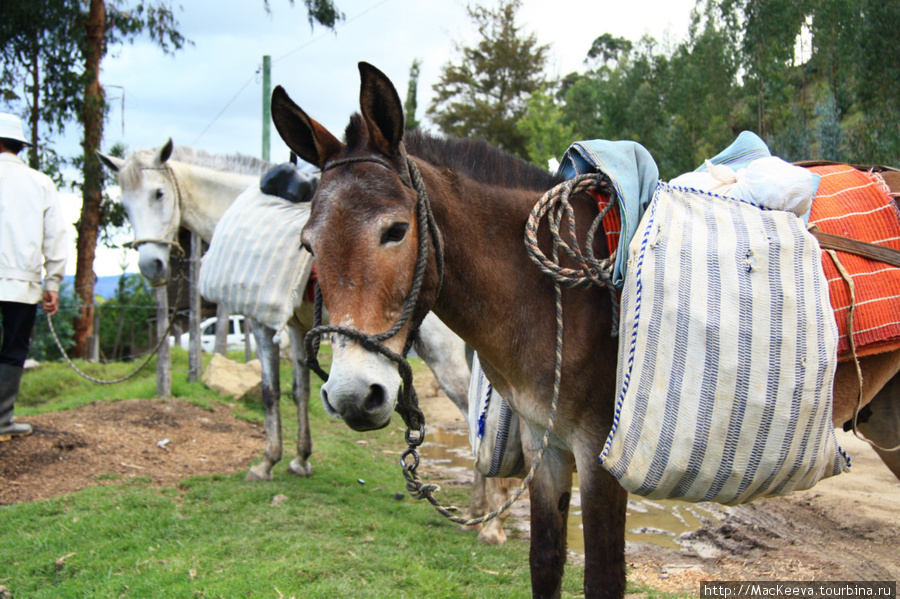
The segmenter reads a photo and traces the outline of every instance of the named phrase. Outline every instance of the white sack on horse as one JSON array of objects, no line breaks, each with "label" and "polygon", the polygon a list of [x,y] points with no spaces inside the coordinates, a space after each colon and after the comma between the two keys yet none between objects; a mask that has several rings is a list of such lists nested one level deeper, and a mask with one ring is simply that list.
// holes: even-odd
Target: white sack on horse
[{"label": "white sack on horse", "polygon": [[309,217],[309,203],[295,204],[279,197],[265,194],[255,185],[243,192],[226,211],[217,225],[208,250],[202,259],[199,282],[200,293],[207,300],[222,304],[232,313],[243,314],[277,331],[282,329],[301,302],[313,265],[312,255],[300,246],[300,232]]}]

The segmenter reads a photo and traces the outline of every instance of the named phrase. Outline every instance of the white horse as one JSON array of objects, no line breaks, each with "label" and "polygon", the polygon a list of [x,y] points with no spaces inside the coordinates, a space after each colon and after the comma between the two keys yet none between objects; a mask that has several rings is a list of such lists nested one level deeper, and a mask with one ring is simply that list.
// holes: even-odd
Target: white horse
[{"label": "white horse", "polygon": [[[216,225],[228,208],[241,193],[252,187],[258,188],[260,176],[275,165],[247,156],[218,156],[184,147],[175,148],[171,139],[160,148],[132,154],[127,160],[99,153],[102,163],[117,174],[123,205],[136,237],[132,244],[139,253],[139,268],[152,285],[164,285],[169,279],[169,257],[180,227],[185,227],[209,244]],[[431,313],[422,324],[415,350],[432,369],[440,386],[463,413],[467,414],[469,369],[465,355],[465,342]],[[282,458],[282,440],[280,410],[279,348],[273,341],[276,331],[250,318],[251,330],[257,343],[257,354],[262,364],[263,398],[265,413],[266,448],[263,460],[251,467],[245,478],[249,481],[272,480],[272,467]],[[313,473],[309,462],[312,446],[308,415],[310,384],[303,339],[312,326],[312,307],[304,301],[288,325],[293,367],[293,399],[297,409],[298,427],[297,454],[288,467],[289,471],[300,476],[309,476]],[[475,519],[506,501],[509,485],[500,479],[486,479],[476,471],[468,515]],[[503,543],[506,538],[503,528],[506,514],[484,524],[478,538],[493,545]]]}]

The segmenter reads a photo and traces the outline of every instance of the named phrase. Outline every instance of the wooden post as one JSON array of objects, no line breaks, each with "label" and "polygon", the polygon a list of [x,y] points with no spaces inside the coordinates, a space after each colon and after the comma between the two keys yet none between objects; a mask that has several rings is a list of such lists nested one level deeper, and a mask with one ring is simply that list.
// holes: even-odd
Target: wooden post
[{"label": "wooden post", "polygon": [[157,356],[157,397],[171,397],[172,372],[170,347],[167,339],[164,339],[167,334],[169,315],[167,286],[160,286],[155,288],[157,306],[156,313],[156,340],[162,340]]},{"label": "wooden post", "polygon": [[99,362],[99,335],[100,331],[99,326],[99,316],[95,310],[93,322],[93,333],[89,337],[88,357],[87,362]]},{"label": "wooden post", "polygon": [[249,323],[249,319],[245,316],[242,322],[242,332],[244,336],[245,344],[245,363],[252,361],[251,336]]},{"label": "wooden post", "polygon": [[217,311],[215,353],[227,356],[227,336],[230,331],[229,312],[222,304],[217,304]]},{"label": "wooden post", "polygon": [[200,323],[201,299],[198,286],[202,240],[198,235],[192,232],[190,242],[191,246],[189,274],[189,329],[190,333],[189,350],[189,359],[188,382],[194,382],[200,380],[200,372],[202,367],[201,350]]}]

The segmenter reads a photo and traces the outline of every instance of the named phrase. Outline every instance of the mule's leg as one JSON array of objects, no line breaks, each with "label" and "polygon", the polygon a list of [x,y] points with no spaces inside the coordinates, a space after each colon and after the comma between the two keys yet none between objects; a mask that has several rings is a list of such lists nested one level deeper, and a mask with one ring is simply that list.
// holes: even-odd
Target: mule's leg
[{"label": "mule's leg", "polygon": [[312,450],[312,443],[308,412],[310,393],[310,372],[306,364],[306,353],[304,343],[304,336],[307,331],[296,326],[292,323],[287,329],[290,337],[293,366],[293,399],[296,405],[298,425],[297,456],[290,462],[289,471],[300,476],[312,476],[312,469],[309,460]]},{"label": "mule's leg", "polygon": [[[867,422],[858,425],[859,432],[866,438],[884,448],[892,448],[900,444],[900,373],[890,380],[868,405],[872,413]],[[893,474],[900,480],[900,449],[889,451],[873,448]]]},{"label": "mule's leg", "polygon": [[251,481],[267,481],[272,479],[272,467],[282,458],[282,438],[280,408],[280,398],[279,347],[272,341],[276,331],[251,319],[251,331],[256,341],[257,355],[262,365],[262,392],[265,417],[266,447],[265,454],[262,461],[250,468],[244,480]]},{"label": "mule's leg", "polygon": [[589,448],[576,454],[585,544],[585,567],[584,598],[608,597],[617,599],[623,597],[626,583],[625,560],[625,522],[627,494],[612,475],[597,463],[598,448]]},{"label": "mule's leg", "polygon": [[[572,454],[551,445],[544,453],[543,459],[529,487],[531,524],[530,563],[533,598],[552,599],[560,597],[563,572],[567,554],[566,539],[568,514],[571,495],[574,460]],[[523,443],[526,459],[526,464],[529,468],[540,444],[544,431],[534,431],[528,426],[522,428]]]}]

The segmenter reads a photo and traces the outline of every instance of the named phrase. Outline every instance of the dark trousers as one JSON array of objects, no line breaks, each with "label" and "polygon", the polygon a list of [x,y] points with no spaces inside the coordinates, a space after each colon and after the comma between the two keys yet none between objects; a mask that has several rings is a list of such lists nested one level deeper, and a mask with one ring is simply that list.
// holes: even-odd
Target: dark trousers
[{"label": "dark trousers", "polygon": [[29,349],[31,336],[36,316],[37,305],[12,302],[0,301],[0,363],[23,368]]}]

